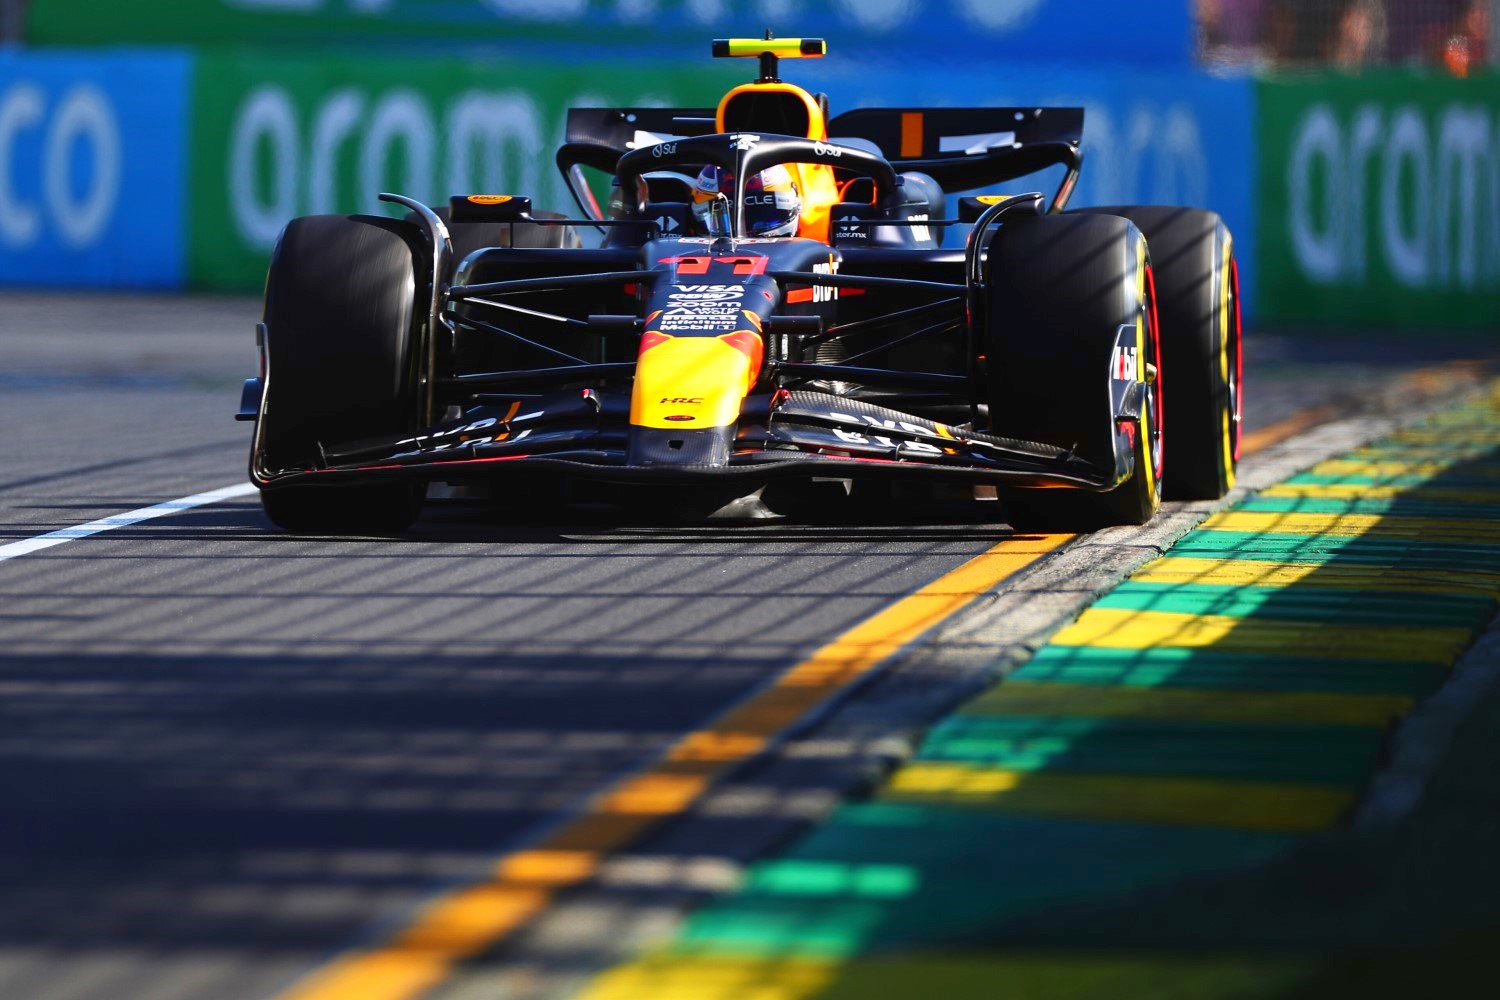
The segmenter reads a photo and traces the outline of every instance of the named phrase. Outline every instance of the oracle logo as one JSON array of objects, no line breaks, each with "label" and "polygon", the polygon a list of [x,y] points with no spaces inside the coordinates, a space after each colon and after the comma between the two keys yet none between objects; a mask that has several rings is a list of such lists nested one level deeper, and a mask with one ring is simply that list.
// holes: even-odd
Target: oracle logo
[{"label": "oracle logo", "polygon": [[347,86],[322,94],[312,108],[301,109],[292,93],[277,84],[266,84],[253,88],[240,103],[232,124],[227,152],[229,199],[234,223],[245,243],[269,251],[286,222],[297,215],[333,213],[355,207],[378,210],[377,193],[391,189],[429,200],[444,191],[508,190],[534,194],[539,177],[535,158],[546,142],[534,99],[520,92],[467,91],[456,96],[440,115],[422,93],[404,87],[381,91]]},{"label": "oracle logo", "polygon": [[[95,245],[105,233],[118,208],[123,162],[121,130],[117,112],[107,93],[91,83],[73,84],[52,100],[42,87],[23,80],[0,90],[0,243],[13,248],[30,247],[51,231],[67,246],[81,249]],[[40,159],[32,167],[40,172],[39,198],[27,197],[15,182],[20,143],[29,140],[40,147]]]},{"label": "oracle logo", "polygon": [[1369,101],[1342,119],[1331,104],[1319,103],[1307,109],[1295,126],[1286,169],[1288,232],[1297,267],[1314,283],[1328,285],[1363,282],[1369,275],[1373,250],[1399,284],[1410,289],[1494,287],[1500,279],[1500,179],[1500,123],[1483,104],[1452,103],[1434,108],[1409,103],[1387,108]]}]

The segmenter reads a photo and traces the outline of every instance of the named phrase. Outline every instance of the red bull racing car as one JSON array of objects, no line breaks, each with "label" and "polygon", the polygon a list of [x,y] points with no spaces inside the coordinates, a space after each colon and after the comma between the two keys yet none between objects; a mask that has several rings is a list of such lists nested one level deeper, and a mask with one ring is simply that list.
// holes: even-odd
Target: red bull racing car
[{"label": "red bull racing car", "polygon": [[[1241,362],[1238,279],[1230,234],[1215,213],[1185,208],[1123,207],[1065,211],[1081,167],[1081,108],[858,109],[829,118],[826,99],[779,79],[779,59],[824,54],[820,39],[715,41],[715,55],[759,58],[760,76],[706,109],[572,109],[557,162],[583,213],[571,220],[538,211],[521,195],[458,195],[439,211],[400,195],[380,195],[406,210],[405,217],[309,216],[286,226],[271,262],[260,334],[261,376],[247,381],[239,417],[256,422],[249,468],[271,521],[291,531],[393,531],[411,524],[431,483],[484,484],[512,491],[559,487],[578,495],[651,486],[721,495],[792,495],[800,484],[930,483],[996,487],[1014,517],[1087,527],[1147,522],[1163,497],[1217,498],[1233,485],[1239,446]],[[1060,165],[1064,178],[1054,194],[960,196]],[[598,231],[597,246],[583,246],[577,232]]]}]

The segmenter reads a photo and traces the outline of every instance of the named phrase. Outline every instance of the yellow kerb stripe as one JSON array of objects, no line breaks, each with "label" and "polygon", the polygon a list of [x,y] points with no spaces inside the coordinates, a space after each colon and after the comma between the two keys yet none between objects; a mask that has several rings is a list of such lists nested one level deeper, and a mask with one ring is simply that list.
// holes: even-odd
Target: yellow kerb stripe
[{"label": "yellow kerb stripe", "polygon": [[[1356,461],[1337,459],[1320,463],[1309,471],[1314,475],[1337,476],[1355,475],[1377,477],[1416,476],[1430,477],[1453,473],[1453,462],[1365,461]],[[1465,477],[1493,480],[1500,485],[1500,468],[1476,469],[1465,469]]]},{"label": "yellow kerb stripe", "polygon": [[1500,593],[1500,569],[1493,573],[1457,570],[1403,570],[1395,567],[1333,564],[1264,562],[1255,560],[1166,557],[1152,562],[1131,577],[1134,582],[1166,584],[1199,584],[1233,586],[1342,588],[1430,593]]},{"label": "yellow kerb stripe", "polygon": [[1197,615],[1094,607],[1084,613],[1075,623],[1052,637],[1053,646],[1086,646],[1117,649],[1194,648],[1213,647],[1216,652],[1314,656],[1337,659],[1378,659],[1448,666],[1470,641],[1467,628],[1344,626],[1212,615]]},{"label": "yellow kerb stripe", "polygon": [[1337,823],[1354,801],[1354,794],[1344,789],[1302,784],[1128,775],[1102,775],[1012,771],[962,764],[920,762],[905,766],[894,775],[880,799],[938,801],[948,804],[981,806],[1005,811],[1081,819],[1176,824],[1274,831],[1309,831],[1323,829]]},{"label": "yellow kerb stripe", "polygon": [[1201,525],[1201,529],[1262,534],[1269,533],[1332,537],[1366,536],[1431,541],[1482,542],[1500,539],[1500,524],[1476,519],[1445,519],[1373,514],[1327,514],[1323,513],[1231,511],[1212,516]]},{"label": "yellow kerb stripe", "polygon": [[1413,698],[1401,695],[1369,695],[1314,692],[1258,692],[1033,682],[1008,680],[963,709],[961,715],[1045,718],[1125,719],[1145,721],[1178,721],[1229,724],[1296,724],[1350,726],[1381,728],[1413,707]]},{"label": "yellow kerb stripe", "polygon": [[1500,488],[1492,490],[1425,486],[1411,487],[1373,486],[1361,484],[1284,484],[1260,492],[1260,496],[1272,498],[1363,499],[1393,499],[1398,497],[1408,499],[1480,504],[1500,504]]},{"label": "yellow kerb stripe", "polygon": [[832,959],[826,961],[778,956],[773,960],[711,956],[706,957],[667,955],[648,957],[614,969],[597,978],[577,1000],[799,1000],[815,996],[832,983],[842,963]]}]

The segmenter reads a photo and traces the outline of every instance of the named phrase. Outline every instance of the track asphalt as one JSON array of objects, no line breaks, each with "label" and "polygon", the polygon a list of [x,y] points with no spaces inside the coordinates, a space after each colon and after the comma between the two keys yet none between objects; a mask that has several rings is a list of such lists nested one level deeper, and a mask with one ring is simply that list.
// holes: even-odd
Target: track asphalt
[{"label": "track asphalt", "polygon": [[[433,511],[404,539],[295,539],[270,530],[252,497],[236,497],[0,562],[0,782],[7,799],[0,845],[0,995],[32,999],[273,997],[343,948],[399,929],[441,888],[481,879],[498,855],[541,838],[559,819],[851,629],[993,546],[1007,531],[983,516],[924,509],[894,523],[851,525],[624,526],[588,513],[518,517],[455,505]],[[231,421],[239,377],[252,370],[254,303],[213,300],[7,295],[0,307],[0,546],[242,482],[248,429]],[[1313,406],[1362,406],[1384,398],[1413,368],[1476,355],[1474,342],[1269,339],[1250,344],[1249,429],[1268,428]]]}]

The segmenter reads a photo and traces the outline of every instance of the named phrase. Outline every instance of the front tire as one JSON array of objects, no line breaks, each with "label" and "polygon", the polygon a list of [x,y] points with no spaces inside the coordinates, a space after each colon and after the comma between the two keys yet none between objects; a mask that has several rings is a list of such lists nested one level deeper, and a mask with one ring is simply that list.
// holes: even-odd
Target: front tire
[{"label": "front tire", "polygon": [[1147,375],[1159,363],[1160,347],[1154,315],[1151,268],[1145,237],[1133,223],[1119,217],[1062,215],[1025,218],[1004,224],[991,242],[985,348],[992,431],[999,434],[1071,448],[1099,464],[1113,464],[1117,434],[1112,403],[1105,390],[1119,328],[1132,325],[1136,330],[1137,380],[1147,383],[1143,413],[1131,440],[1132,468],[1129,477],[1111,491],[1101,493],[1062,489],[1008,489],[1000,492],[1014,527],[1076,530],[1147,523],[1160,506],[1162,468],[1161,381]]},{"label": "front tire", "polygon": [[1217,213],[1186,208],[1128,206],[1085,209],[1077,214],[1103,214],[1128,218],[1143,232],[1150,247],[1159,302],[1162,348],[1172,391],[1172,457],[1163,486],[1165,497],[1175,500],[1216,500],[1235,486],[1240,448],[1243,362],[1238,272],[1231,235]]},{"label": "front tire", "polygon": [[421,485],[394,483],[351,487],[336,487],[296,485],[261,491],[262,510],[272,523],[289,532],[297,534],[337,534],[392,535],[401,533],[412,524],[420,513],[425,491]]},{"label": "front tire", "polygon": [[[318,468],[326,446],[414,428],[417,403],[415,306],[421,237],[415,227],[401,221],[369,216],[313,216],[294,219],[281,234],[268,272],[264,317],[269,377],[257,432],[260,464],[269,472]],[[303,484],[262,488],[263,511],[275,525],[296,533],[393,533],[408,527],[420,510],[424,486],[404,483],[379,483],[335,487]]]}]

